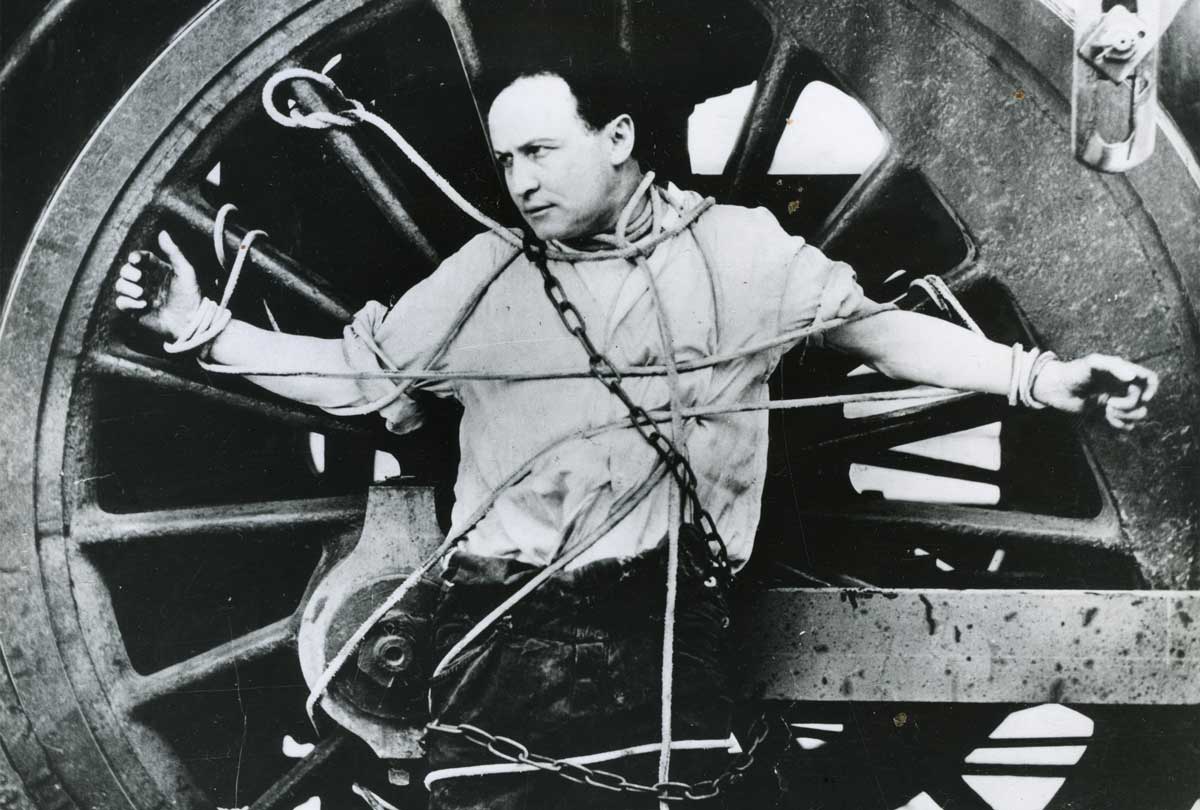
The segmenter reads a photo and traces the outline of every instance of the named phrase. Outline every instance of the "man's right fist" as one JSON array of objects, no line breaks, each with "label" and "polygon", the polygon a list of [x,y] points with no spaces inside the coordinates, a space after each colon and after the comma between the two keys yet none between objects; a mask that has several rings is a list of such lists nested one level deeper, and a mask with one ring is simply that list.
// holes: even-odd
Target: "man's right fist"
[{"label": "man's right fist", "polygon": [[169,266],[150,251],[134,251],[120,270],[120,276],[115,286],[116,294],[115,305],[118,310],[143,313],[136,316],[140,323],[157,334],[171,340],[179,339],[189,326],[202,298],[193,267],[165,230],[159,233],[158,240],[159,246],[171,262]]}]

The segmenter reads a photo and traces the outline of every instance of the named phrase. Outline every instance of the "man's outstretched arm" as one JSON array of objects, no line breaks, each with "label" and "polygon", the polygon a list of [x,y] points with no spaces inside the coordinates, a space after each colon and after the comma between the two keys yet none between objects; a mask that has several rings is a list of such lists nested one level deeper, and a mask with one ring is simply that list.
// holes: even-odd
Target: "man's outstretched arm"
[{"label": "man's outstretched arm", "polygon": [[[169,341],[176,340],[186,331],[202,298],[193,267],[165,230],[159,236],[159,246],[170,260],[172,272],[155,293],[146,282],[153,258],[145,253],[137,254],[122,269],[117,283],[115,307],[137,314],[142,325]],[[330,373],[354,372],[346,361],[342,341],[268,331],[234,319],[222,332],[202,349],[204,356],[221,365],[248,367],[283,372],[299,370]],[[271,391],[294,400],[318,406],[333,407],[355,402],[362,395],[352,379],[332,377],[251,377],[251,381]]]},{"label": "man's outstretched arm", "polygon": [[[916,313],[895,310],[882,312],[841,326],[825,335],[829,344],[858,356],[890,378],[999,395],[1007,395],[1012,377],[1012,349],[950,323]],[[1036,401],[1062,411],[1077,413],[1100,394],[1106,395],[1105,416],[1115,428],[1130,429],[1147,414],[1145,403],[1153,397],[1159,383],[1155,372],[1121,358],[1094,354],[1071,361],[1053,361],[1044,366],[1034,382],[1032,394]]]}]

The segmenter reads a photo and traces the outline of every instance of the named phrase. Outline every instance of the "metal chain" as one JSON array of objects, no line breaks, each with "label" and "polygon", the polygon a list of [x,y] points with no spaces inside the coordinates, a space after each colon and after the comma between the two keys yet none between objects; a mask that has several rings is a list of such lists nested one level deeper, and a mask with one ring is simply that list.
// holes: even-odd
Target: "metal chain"
[{"label": "metal chain", "polygon": [[487,750],[501,759],[530,766],[555,774],[570,781],[616,792],[650,795],[662,801],[701,801],[714,798],[741,781],[755,763],[759,749],[771,735],[771,725],[767,715],[761,715],[749,729],[750,744],[744,752],[736,755],[723,772],[714,778],[693,783],[666,781],[647,784],[630,781],[621,774],[531,752],[528,747],[514,739],[494,734],[471,724],[449,724],[433,721],[426,725],[429,729],[460,736],[469,742]]},{"label": "metal chain", "polygon": [[697,493],[697,477],[686,456],[678,451],[670,439],[656,428],[655,423],[646,410],[636,403],[621,384],[621,375],[615,366],[595,345],[588,334],[583,316],[567,296],[559,281],[549,270],[544,243],[531,238],[526,232],[524,252],[542,273],[545,291],[568,332],[576,338],[587,355],[590,373],[614,395],[627,409],[632,426],[656,452],[687,496],[692,508],[693,517],[709,547],[722,585],[728,587],[732,581],[732,569],[725,544],[710,513],[703,506]]}]

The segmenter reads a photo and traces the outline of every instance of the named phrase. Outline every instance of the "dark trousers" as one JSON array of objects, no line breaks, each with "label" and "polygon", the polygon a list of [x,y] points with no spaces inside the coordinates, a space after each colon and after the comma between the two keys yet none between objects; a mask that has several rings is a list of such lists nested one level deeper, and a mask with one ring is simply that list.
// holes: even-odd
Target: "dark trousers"
[{"label": "dark trousers", "polygon": [[[628,560],[602,560],[552,577],[499,620],[431,682],[432,717],[448,724],[467,723],[519,741],[535,753],[563,757],[591,754],[660,741],[660,691],[666,556],[662,549]],[[731,728],[726,629],[730,620],[727,599],[721,587],[706,587],[699,549],[682,549],[676,614],[673,740],[728,738]],[[431,784],[430,810],[549,808],[656,808],[656,799],[576,784],[551,773],[451,777]],[[537,571],[522,563],[455,553],[445,576],[450,584],[433,621],[435,662],[483,616]],[[430,730],[426,742],[430,770],[504,761],[459,736]],[[730,755],[721,751],[672,751],[671,780],[692,781],[713,777],[722,770]],[[655,783],[659,753],[651,752],[595,765],[642,783]]]}]

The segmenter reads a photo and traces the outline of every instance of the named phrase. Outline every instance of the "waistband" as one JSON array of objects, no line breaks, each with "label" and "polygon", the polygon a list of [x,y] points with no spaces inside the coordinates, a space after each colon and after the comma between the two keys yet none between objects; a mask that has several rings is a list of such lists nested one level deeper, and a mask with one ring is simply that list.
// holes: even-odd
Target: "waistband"
[{"label": "waistband", "polygon": [[[625,598],[642,593],[650,600],[657,591],[662,591],[666,568],[666,554],[665,543],[655,548],[631,557],[602,559],[556,573],[525,598],[520,605],[552,605],[559,609],[571,606],[586,607],[602,603],[618,596]],[[491,557],[456,551],[450,557],[442,575],[460,599],[497,603],[538,574],[542,568],[510,558]]]}]

